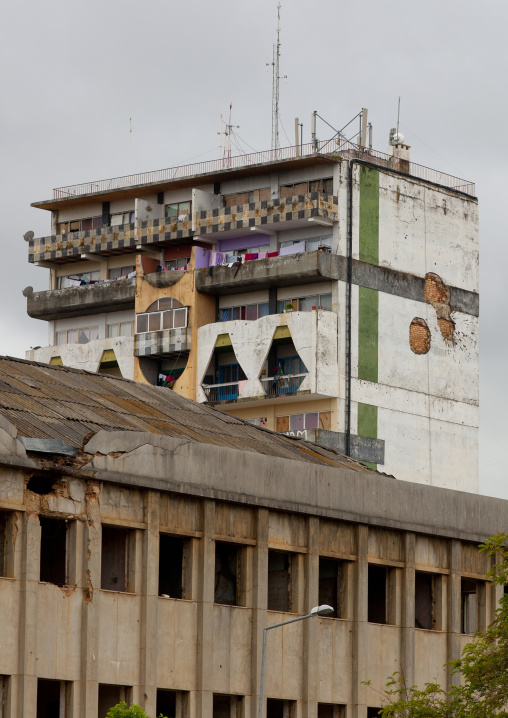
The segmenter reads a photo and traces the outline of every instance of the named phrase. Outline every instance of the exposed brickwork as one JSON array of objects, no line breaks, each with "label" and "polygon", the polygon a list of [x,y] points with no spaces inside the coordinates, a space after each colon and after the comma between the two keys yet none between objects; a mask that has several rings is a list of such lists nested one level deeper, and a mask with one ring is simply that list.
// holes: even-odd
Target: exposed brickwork
[{"label": "exposed brickwork", "polygon": [[454,334],[455,326],[454,322],[450,319],[442,319],[438,318],[437,322],[441,331],[441,333],[444,339],[453,342],[454,340]]},{"label": "exposed brickwork", "polygon": [[249,192],[241,193],[225,195],[224,198],[225,202],[225,206],[234,206],[249,203]]},{"label": "exposed brickwork", "polygon": [[431,335],[427,324],[423,318],[414,318],[410,324],[409,333],[409,342],[411,350],[416,354],[425,354],[429,352],[431,344]]},{"label": "exposed brickwork", "polygon": [[454,335],[455,325],[451,317],[450,296],[450,291],[446,286],[441,278],[436,273],[427,273],[425,279],[424,295],[426,302],[432,305],[436,312],[437,319],[439,328],[444,339],[448,342],[454,343],[455,340]]}]

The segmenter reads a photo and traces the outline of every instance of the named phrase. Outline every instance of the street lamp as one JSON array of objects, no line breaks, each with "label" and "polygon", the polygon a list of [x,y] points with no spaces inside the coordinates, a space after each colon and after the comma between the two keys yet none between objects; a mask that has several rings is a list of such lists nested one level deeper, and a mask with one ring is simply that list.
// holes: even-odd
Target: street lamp
[{"label": "street lamp", "polygon": [[262,718],[263,706],[264,674],[265,666],[266,645],[267,632],[272,629],[287,625],[296,622],[311,618],[315,616],[325,616],[334,613],[334,608],[326,604],[325,604],[311,608],[310,613],[296,618],[268,626],[263,629],[263,641],[262,652],[261,675],[260,688],[259,705],[258,718]]}]

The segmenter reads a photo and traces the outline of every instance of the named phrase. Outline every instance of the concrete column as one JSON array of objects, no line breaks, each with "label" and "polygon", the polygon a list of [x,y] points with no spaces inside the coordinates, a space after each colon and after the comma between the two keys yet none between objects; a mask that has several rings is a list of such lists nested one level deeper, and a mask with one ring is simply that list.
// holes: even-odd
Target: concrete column
[{"label": "concrete column", "polygon": [[368,674],[367,666],[369,648],[367,644],[368,594],[368,527],[364,525],[357,525],[357,559],[355,569],[353,573],[354,588],[353,597],[352,644],[352,714],[350,718],[366,718],[367,712],[367,687],[361,684]]},{"label": "concrete column", "polygon": [[[459,658],[460,654],[461,612],[461,543],[459,540],[451,539],[449,549],[449,558],[450,574],[448,578],[447,607],[447,661]],[[460,681],[459,676],[451,674],[450,668],[447,666],[447,685],[458,685]]]},{"label": "concrete column", "polygon": [[203,533],[199,553],[198,604],[198,639],[197,662],[197,693],[195,703],[196,714],[190,718],[201,718],[201,716],[212,716],[213,708],[213,640],[214,578],[215,552],[215,503],[211,500],[204,500],[202,507],[202,527]]},{"label": "concrete column", "polygon": [[[303,698],[301,714],[303,718],[317,718],[317,705],[319,697],[319,622],[320,618],[313,618],[302,622],[303,628],[304,647],[302,659],[303,663]],[[310,517],[307,524],[308,534],[308,552],[305,558],[305,596],[303,608],[303,613],[309,613],[311,609],[319,604],[319,517]]]},{"label": "concrete column", "polygon": [[156,715],[156,696],[157,692],[156,677],[157,647],[157,618],[158,584],[159,534],[159,492],[148,490],[146,498],[146,514],[147,528],[144,533],[142,545],[141,590],[141,616],[140,629],[141,633],[140,670],[140,691],[143,708],[150,715]]},{"label": "concrete column", "polygon": [[18,701],[17,712],[13,709],[13,715],[18,715],[24,718],[36,718],[37,689],[36,665],[37,649],[36,643],[38,614],[38,591],[40,571],[40,543],[41,531],[38,516],[32,513],[27,513],[22,523],[21,546],[21,572],[19,624],[20,628],[18,678],[18,689],[17,693]]},{"label": "concrete column", "polygon": [[415,595],[415,534],[407,532],[404,536],[404,545],[405,567],[402,571],[401,592],[401,629],[400,633],[401,643],[400,651],[401,661],[401,670],[405,677],[409,686],[414,685],[415,679],[415,642],[414,619]]},{"label": "concrete column", "polygon": [[82,608],[81,679],[81,686],[75,686],[74,694],[80,697],[79,711],[78,716],[85,718],[96,718],[98,713],[98,657],[99,612],[101,575],[101,522],[99,500],[99,484],[88,481],[85,490],[86,514],[87,520],[84,527],[83,544],[83,570],[80,582],[83,598]]},{"label": "concrete column", "polygon": [[246,698],[245,714],[246,718],[256,718],[258,714],[262,650],[263,630],[267,621],[267,594],[268,560],[269,512],[265,509],[259,509],[256,518],[256,534],[257,542],[252,555],[253,562],[252,571],[252,588],[251,603],[252,607],[251,662],[251,695]]}]

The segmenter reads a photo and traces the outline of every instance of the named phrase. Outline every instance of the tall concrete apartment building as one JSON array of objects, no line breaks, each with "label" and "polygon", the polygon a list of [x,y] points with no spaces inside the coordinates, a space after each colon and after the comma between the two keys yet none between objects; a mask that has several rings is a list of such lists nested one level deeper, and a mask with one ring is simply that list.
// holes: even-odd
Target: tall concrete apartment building
[{"label": "tall concrete apartment building", "polygon": [[186,397],[220,406],[223,411],[278,432],[301,436],[337,450],[400,479],[475,492],[478,488],[478,220],[474,184],[412,163],[408,145],[394,144],[389,155],[348,143],[332,141],[56,189],[53,198],[32,205],[51,212],[51,234],[40,239],[27,232],[30,262],[50,269],[50,289],[39,293],[26,288],[29,315],[48,322],[49,346],[28,352],[28,358],[167,386]]}]

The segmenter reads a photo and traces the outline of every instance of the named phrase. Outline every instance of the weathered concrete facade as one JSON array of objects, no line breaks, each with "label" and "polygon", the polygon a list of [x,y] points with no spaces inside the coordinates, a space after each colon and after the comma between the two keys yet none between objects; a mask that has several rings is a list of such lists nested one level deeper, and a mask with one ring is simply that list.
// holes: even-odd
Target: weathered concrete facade
[{"label": "weathered concrete facade", "polygon": [[[29,358],[107,371],[109,363],[95,360],[99,350],[113,352],[122,375],[139,381],[168,386],[184,396],[220,405],[222,410],[273,430],[319,440],[402,480],[478,492],[478,219],[474,185],[411,163],[406,145],[402,157],[326,142],[305,156],[260,157],[234,169],[213,163],[194,172],[180,168],[154,175],[153,182],[138,185],[132,180],[55,190],[55,198],[35,205],[52,211],[54,236],[29,240],[29,260],[51,268],[51,290],[37,302],[29,295],[29,312],[50,322],[50,347],[31,351]],[[96,289],[99,285],[58,290],[55,283],[72,271],[100,273],[101,279],[134,261],[136,266],[135,292],[134,345],[99,344],[113,319],[98,320],[97,297],[110,295],[118,303],[126,292]],[[56,346],[57,331],[60,337],[94,336],[87,345]],[[66,295],[69,291],[68,318],[53,320]],[[74,296],[90,291],[78,317]],[[178,324],[173,308],[185,309],[185,326]],[[95,214],[103,225],[83,231]]]}]

